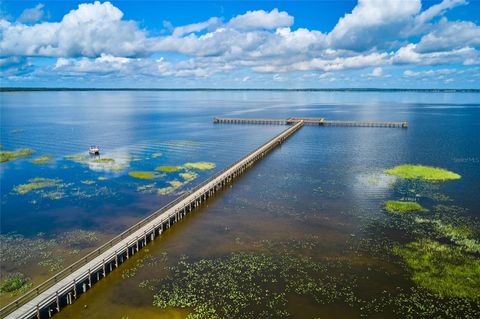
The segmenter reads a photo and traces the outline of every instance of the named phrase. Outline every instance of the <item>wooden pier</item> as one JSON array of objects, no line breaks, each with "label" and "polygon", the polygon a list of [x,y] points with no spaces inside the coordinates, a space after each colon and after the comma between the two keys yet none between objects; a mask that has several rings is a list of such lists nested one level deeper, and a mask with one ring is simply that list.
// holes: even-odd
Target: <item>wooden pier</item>
[{"label": "wooden pier", "polygon": [[128,259],[178,221],[220,190],[231,183],[237,177],[302,127],[304,122],[298,121],[280,134],[228,167],[160,209],[70,266],[65,269],[0,310],[0,316],[10,319],[49,318],[67,305],[72,303],[82,294]]},{"label": "wooden pier", "polygon": [[327,120],[324,118],[315,118],[291,117],[286,119],[258,118],[219,118],[215,117],[213,120],[214,123],[235,124],[264,124],[285,125],[294,124],[302,121],[306,125],[333,126],[367,127],[399,128],[407,128],[409,124],[405,121],[401,122],[367,121],[354,121],[332,120]]}]

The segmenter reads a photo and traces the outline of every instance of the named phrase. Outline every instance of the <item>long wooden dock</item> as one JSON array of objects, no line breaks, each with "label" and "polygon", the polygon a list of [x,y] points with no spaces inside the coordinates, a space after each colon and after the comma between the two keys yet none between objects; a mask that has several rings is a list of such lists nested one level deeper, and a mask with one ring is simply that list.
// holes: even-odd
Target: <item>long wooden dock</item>
[{"label": "long wooden dock", "polygon": [[364,127],[372,127],[395,128],[407,128],[409,123],[405,121],[401,122],[371,121],[355,121],[333,120],[327,120],[324,118],[316,118],[294,117],[284,119],[266,118],[221,118],[215,117],[213,120],[214,123],[235,124],[262,124],[285,125],[294,124],[301,121],[308,125],[333,126],[341,126]]},{"label": "long wooden dock", "polygon": [[174,224],[179,221],[187,214],[227,185],[246,170],[297,131],[304,125],[304,121],[298,121],[275,137],[236,162],[160,209],[70,266],[65,269],[0,310],[0,316],[12,319],[47,318],[58,312],[65,306],[74,302],[80,294],[84,293],[100,280],[106,276],[121,264]]}]

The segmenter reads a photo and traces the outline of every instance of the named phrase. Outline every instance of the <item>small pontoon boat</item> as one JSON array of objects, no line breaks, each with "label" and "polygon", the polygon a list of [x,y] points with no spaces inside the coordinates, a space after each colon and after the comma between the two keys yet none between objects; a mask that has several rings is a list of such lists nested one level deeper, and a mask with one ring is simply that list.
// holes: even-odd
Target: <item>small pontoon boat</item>
[{"label": "small pontoon boat", "polygon": [[90,146],[89,150],[89,154],[92,155],[100,155],[100,150],[98,146]]}]

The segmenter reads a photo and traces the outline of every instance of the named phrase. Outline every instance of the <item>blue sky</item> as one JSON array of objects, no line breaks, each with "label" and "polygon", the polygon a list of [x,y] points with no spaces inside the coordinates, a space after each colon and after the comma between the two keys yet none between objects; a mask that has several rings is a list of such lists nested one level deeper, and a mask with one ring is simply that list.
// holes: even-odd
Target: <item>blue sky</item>
[{"label": "blue sky", "polygon": [[80,87],[237,88],[329,88],[342,87],[415,88],[480,88],[480,0],[442,0],[432,1],[410,0],[308,1],[117,1],[104,2],[68,1],[16,1],[0,1],[0,86]]}]

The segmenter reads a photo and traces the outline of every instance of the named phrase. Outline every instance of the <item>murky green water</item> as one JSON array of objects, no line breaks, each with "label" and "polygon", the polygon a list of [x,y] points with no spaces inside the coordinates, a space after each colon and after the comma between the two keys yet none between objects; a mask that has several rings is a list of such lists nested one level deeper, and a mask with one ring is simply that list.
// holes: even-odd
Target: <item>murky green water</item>
[{"label": "murky green water", "polygon": [[[80,256],[191,186],[226,166],[281,131],[285,127],[245,125],[213,125],[212,116],[272,117],[317,116],[333,119],[409,121],[409,129],[325,127],[305,127],[242,176],[228,189],[222,192],[128,261],[59,314],[59,318],[216,318],[361,318],[456,318],[476,318],[480,313],[477,278],[460,277],[457,270],[477,271],[479,254],[474,248],[479,239],[478,204],[480,146],[478,139],[480,107],[476,102],[478,95],[455,94],[370,93],[186,92],[68,92],[60,93],[2,94],[2,143],[4,149],[31,148],[54,157],[56,162],[40,166],[29,162],[30,158],[2,163],[2,234],[14,242],[11,232],[20,233],[22,242],[33,242],[15,262],[2,262],[2,270],[9,272],[21,271],[35,282],[51,273],[52,260],[62,258],[63,265]],[[213,170],[195,170],[199,177],[167,195],[158,192],[173,180],[180,180],[179,172],[163,173],[152,180],[135,179],[127,173],[134,171],[154,171],[157,166],[174,166],[206,160],[217,164]],[[406,163],[443,167],[461,175],[461,180],[439,183],[401,180],[383,173],[385,169]],[[108,157],[126,166],[118,171],[68,160],[64,156],[81,154],[91,143],[104,145]],[[22,196],[14,192],[14,187],[36,177],[59,179],[67,185],[56,190],[67,194],[56,201],[35,190]],[[399,217],[383,211],[382,204],[388,200],[415,200],[430,211]],[[410,252],[416,257],[430,260],[440,279],[453,292],[448,294],[428,281],[432,274],[411,264],[405,252]],[[442,259],[430,242],[438,243],[453,259]],[[456,279],[465,287],[473,287],[465,293],[450,282]],[[64,231],[76,234],[70,242],[60,240]],[[41,255],[30,257],[32,247],[45,247]],[[412,250],[412,242],[427,250]],[[92,195],[79,198],[76,192]],[[72,232],[79,229],[89,233]]]}]

